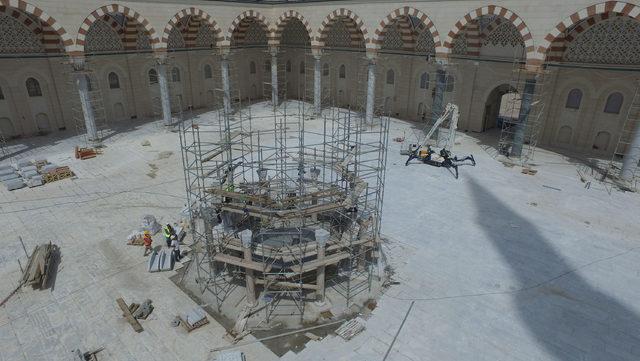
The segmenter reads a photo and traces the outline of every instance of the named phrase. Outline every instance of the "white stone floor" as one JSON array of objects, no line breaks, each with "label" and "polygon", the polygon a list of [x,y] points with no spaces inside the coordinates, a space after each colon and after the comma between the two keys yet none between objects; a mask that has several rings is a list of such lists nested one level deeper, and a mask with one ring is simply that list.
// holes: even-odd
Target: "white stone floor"
[{"label": "white stone floor", "polygon": [[[388,290],[368,320],[367,329],[349,342],[333,336],[309,344],[300,354],[285,354],[284,360],[384,360],[420,360],[639,360],[640,352],[640,199],[637,194],[605,191],[596,185],[586,190],[576,174],[576,164],[553,152],[541,150],[537,153],[537,176],[521,175],[519,167],[507,168],[484,152],[479,138],[460,134],[456,153],[474,153],[478,167],[461,167],[458,181],[445,170],[415,163],[405,168],[398,143],[390,142],[385,195],[383,230],[390,240],[384,247],[399,283]],[[78,179],[61,181],[36,188],[13,191],[0,190],[0,298],[14,288],[20,275],[17,260],[26,260],[17,238],[21,235],[30,251],[36,243],[52,241],[61,246],[62,258],[54,290],[39,291],[25,288],[0,309],[0,360],[69,360],[72,348],[87,350],[104,346],[99,360],[208,360],[210,348],[226,345],[223,328],[214,322],[189,334],[168,324],[175,315],[197,306],[163,274],[147,274],[141,248],[125,245],[125,238],[145,214],[154,214],[161,222],[174,219],[184,204],[184,187],[177,134],[165,131],[158,122],[150,122],[108,138],[103,155],[85,162],[73,159],[72,149],[79,139],[34,138],[23,143],[35,143],[21,157],[45,157],[54,162],[72,167]],[[121,316],[114,299],[119,296],[130,302],[151,298],[156,308],[149,319],[141,322],[146,331],[136,334]],[[278,359],[266,347],[258,343],[242,347],[249,361]],[[400,135],[412,125],[394,120],[390,139]],[[391,349],[392,342],[412,302],[413,306]],[[150,148],[139,145],[144,138],[151,141]]]}]

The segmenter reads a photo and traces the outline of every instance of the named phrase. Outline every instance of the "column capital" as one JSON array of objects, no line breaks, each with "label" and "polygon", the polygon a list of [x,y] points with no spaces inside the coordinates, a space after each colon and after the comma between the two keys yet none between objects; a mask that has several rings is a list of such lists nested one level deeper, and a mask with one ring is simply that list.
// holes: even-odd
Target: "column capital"
[{"label": "column capital", "polygon": [[231,50],[230,46],[221,46],[217,48],[218,54],[219,55],[224,59],[228,59],[227,58],[230,54]]},{"label": "column capital", "polygon": [[154,56],[154,60],[155,60],[157,65],[166,65],[168,61],[168,57],[166,53],[155,53]]},{"label": "column capital", "polygon": [[69,62],[72,66],[75,72],[76,71],[81,71],[85,69],[86,61],[86,59],[83,54],[78,56],[72,56],[69,58]]},{"label": "column capital", "polygon": [[322,56],[323,50],[320,48],[312,48],[311,51],[312,56],[317,60],[320,60],[321,56]]},{"label": "column capital", "polygon": [[370,62],[375,63],[378,57],[378,53],[377,49],[369,48],[367,48],[366,51],[366,57]]}]

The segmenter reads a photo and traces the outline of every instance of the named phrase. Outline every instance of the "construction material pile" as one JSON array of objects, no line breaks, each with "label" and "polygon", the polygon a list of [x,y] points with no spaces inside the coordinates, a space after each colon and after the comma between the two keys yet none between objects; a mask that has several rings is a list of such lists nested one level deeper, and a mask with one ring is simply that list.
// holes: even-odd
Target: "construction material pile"
[{"label": "construction material pile", "polygon": [[97,155],[102,153],[101,150],[94,148],[84,148],[76,146],[75,149],[74,154],[76,159],[84,160],[96,157]]},{"label": "construction material pile", "polygon": [[22,188],[26,186],[31,188],[63,179],[75,176],[68,166],[60,166],[49,163],[46,159],[38,160],[28,160],[22,159],[10,165],[4,165],[0,166],[0,180],[9,191]]},{"label": "construction material pile", "polygon": [[58,246],[50,242],[47,244],[43,244],[36,246],[30,257],[26,268],[23,275],[23,284],[29,284],[37,288],[46,288],[50,279],[51,279],[57,257],[59,253],[59,249]]}]

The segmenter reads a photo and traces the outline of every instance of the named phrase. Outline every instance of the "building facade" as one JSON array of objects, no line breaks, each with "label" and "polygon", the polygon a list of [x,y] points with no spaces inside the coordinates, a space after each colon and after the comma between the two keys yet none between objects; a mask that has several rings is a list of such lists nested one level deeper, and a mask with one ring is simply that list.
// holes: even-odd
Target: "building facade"
[{"label": "building facade", "polygon": [[[86,88],[99,92],[104,121],[112,124],[157,117],[163,113],[163,80],[168,82],[171,110],[212,108],[222,86],[223,61],[230,65],[232,96],[247,102],[271,97],[272,73],[277,72],[279,92],[290,99],[312,100],[320,93],[323,103],[355,108],[366,104],[367,70],[375,72],[375,103],[396,117],[420,122],[431,116],[438,66],[456,64],[446,75],[452,78],[445,91],[451,92],[461,111],[460,130],[489,133],[499,126],[501,102],[517,69],[529,74],[544,74],[543,111],[539,145],[584,155],[611,157],[637,90],[640,65],[640,6],[636,2],[540,1],[419,1],[405,3],[386,1],[341,1],[275,4],[256,4],[202,1],[134,1],[122,2],[37,0],[0,0],[0,132],[7,138],[31,136],[69,130],[78,125],[71,100],[78,96],[78,70],[86,74]],[[320,92],[314,93],[313,84],[320,79]]]}]

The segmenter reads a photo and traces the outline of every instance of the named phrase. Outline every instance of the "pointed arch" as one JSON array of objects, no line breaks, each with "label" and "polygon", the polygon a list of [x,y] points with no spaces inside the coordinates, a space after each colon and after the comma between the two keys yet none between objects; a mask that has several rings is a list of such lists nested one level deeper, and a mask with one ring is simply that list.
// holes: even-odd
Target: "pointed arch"
[{"label": "pointed arch", "polygon": [[309,39],[313,40],[315,36],[313,31],[309,23],[301,14],[294,10],[289,10],[281,14],[275,24],[273,34],[273,40],[274,44],[280,44],[282,39],[282,34],[285,28],[292,19],[296,19],[300,21],[304,26],[307,32]]},{"label": "pointed arch", "polygon": [[265,31],[268,45],[273,43],[273,33],[269,23],[263,15],[256,11],[252,10],[247,10],[238,15],[232,22],[224,37],[225,42],[231,43],[232,41],[239,42],[243,42],[247,33],[248,25],[252,22],[256,22]]},{"label": "pointed arch", "polygon": [[511,23],[516,29],[521,36],[525,46],[527,61],[535,55],[535,48],[532,34],[524,21],[515,13],[503,7],[494,5],[489,5],[474,10],[468,13],[463,17],[457,21],[447,35],[442,47],[442,53],[447,55],[452,52],[454,45],[454,41],[467,25],[485,15],[493,15],[501,17]]},{"label": "pointed arch", "polygon": [[349,19],[355,26],[349,28],[352,44],[362,41],[365,45],[366,48],[372,42],[368,35],[368,31],[360,17],[351,10],[343,8],[340,8],[332,11],[323,21],[316,35],[316,44],[321,47],[325,46],[326,38],[327,40],[328,31],[333,24],[341,19]]},{"label": "pointed arch", "polygon": [[[39,30],[43,32],[43,40],[47,40],[52,38],[59,37],[61,43],[67,53],[71,53],[73,51],[74,41],[67,31],[52,17],[42,9],[38,7],[21,0],[15,0],[11,1],[7,0],[0,0],[0,11],[7,12],[11,9],[18,11],[17,17],[20,18],[19,13],[25,13],[33,16],[42,22],[42,29]],[[31,19],[24,19],[23,24],[30,28],[31,26]],[[45,51],[51,50],[45,46]]]},{"label": "pointed arch", "polygon": [[[107,14],[122,14],[128,19],[132,19],[135,25],[140,25],[146,32],[149,37],[150,45],[153,50],[158,49],[160,42],[158,35],[148,20],[139,13],[126,6],[118,4],[111,4],[99,8],[90,13],[83,22],[78,32],[76,40],[75,52],[81,54],[85,53],[85,42],[87,33],[92,24]],[[125,36],[129,36],[131,31],[126,25]],[[128,45],[125,45],[125,49],[127,49]]]},{"label": "pointed arch", "polygon": [[546,61],[548,55],[550,60],[556,60],[555,54],[550,55],[550,51],[554,50],[553,44],[561,38],[566,31],[579,26],[586,19],[599,15],[610,13],[615,13],[624,15],[640,21],[640,7],[634,4],[618,1],[608,1],[598,4],[592,5],[572,14],[565,18],[550,31],[545,37],[536,51],[534,60],[535,64],[540,65]]},{"label": "pointed arch", "polygon": [[218,25],[209,14],[202,10],[194,7],[190,7],[181,10],[172,17],[163,30],[162,38],[160,42],[160,48],[167,48],[170,35],[173,29],[181,26],[186,19],[187,23],[186,28],[181,30],[185,33],[184,37],[188,47],[194,47],[198,33],[199,27],[204,25],[208,26],[212,29],[214,36],[214,46],[221,46],[220,42],[225,39],[222,35],[222,31]]},{"label": "pointed arch", "polygon": [[409,6],[404,6],[404,7],[396,9],[383,18],[374,32],[372,41],[374,48],[379,49],[381,48],[386,34],[386,28],[391,25],[400,18],[405,17],[413,17],[418,19],[425,28],[423,31],[427,31],[431,34],[437,52],[441,46],[440,41],[440,36],[432,20],[425,14],[421,11]]}]

